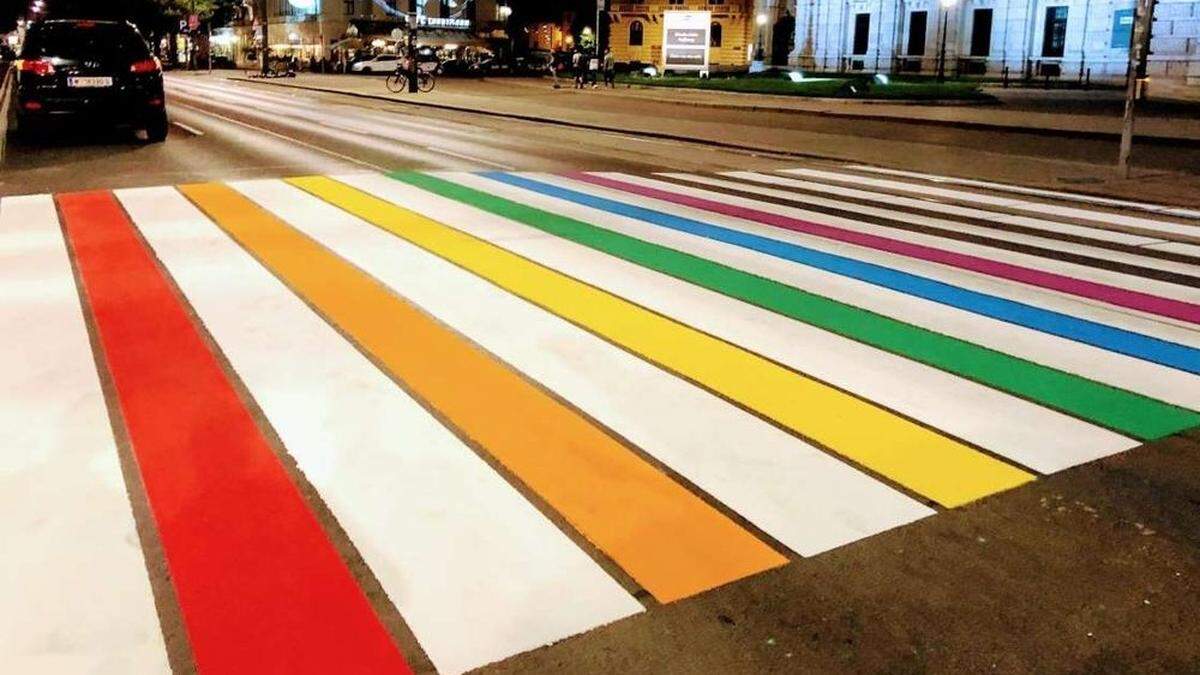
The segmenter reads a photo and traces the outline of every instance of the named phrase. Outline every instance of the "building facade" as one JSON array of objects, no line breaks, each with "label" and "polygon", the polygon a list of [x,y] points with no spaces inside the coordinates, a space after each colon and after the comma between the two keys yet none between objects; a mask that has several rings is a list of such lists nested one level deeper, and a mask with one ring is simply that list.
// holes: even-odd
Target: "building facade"
[{"label": "building facade", "polygon": [[663,34],[663,14],[667,11],[711,11],[709,64],[712,71],[746,69],[751,61],[757,42],[754,0],[656,0],[650,4],[629,4],[614,2],[609,5],[609,21],[607,43],[612,48],[617,61],[631,63],[660,64],[662,60]]},{"label": "building facade", "polygon": [[[1097,81],[1119,81],[1125,78],[1133,18],[1134,0],[896,0],[797,0],[794,49],[789,58],[791,64],[812,71],[908,73],[934,73],[944,38],[946,75],[1007,76],[1014,78],[1069,78]],[[1160,0],[1156,8],[1147,75],[1200,85],[1200,0]]]},{"label": "building facade", "polygon": [[329,58],[334,50],[351,40],[365,47],[394,40],[391,31],[407,27],[406,15],[415,11],[419,16],[421,40],[434,44],[454,42],[465,44],[493,39],[506,39],[505,17],[497,0],[266,0],[266,17],[257,16],[255,12],[261,8],[260,0],[247,0],[245,19],[237,32],[225,39],[236,48],[239,63],[247,61],[260,45],[259,28],[264,18],[268,27],[268,42],[272,53],[311,59]]}]

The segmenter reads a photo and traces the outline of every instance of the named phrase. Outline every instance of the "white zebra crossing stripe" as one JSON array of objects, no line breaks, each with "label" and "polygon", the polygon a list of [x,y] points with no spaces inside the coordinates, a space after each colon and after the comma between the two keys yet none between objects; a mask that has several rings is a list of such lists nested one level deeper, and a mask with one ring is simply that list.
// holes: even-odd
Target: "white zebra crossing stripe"
[{"label": "white zebra crossing stripe", "polygon": [[[850,218],[838,218],[838,226],[858,232],[890,238],[943,250],[1012,264],[1035,270],[1049,272],[1129,290],[1190,302],[1200,302],[1200,289],[1079,264],[911,231],[903,231]],[[833,225],[835,217],[805,209],[801,206],[790,206],[698,188],[685,188],[698,190],[695,194],[727,203],[751,207],[766,212]],[[644,179],[617,173],[596,174],[645,185],[668,186],[671,190],[682,191],[685,187],[678,183],[653,183],[654,179]],[[752,185],[741,184],[739,189],[771,196],[789,196],[786,191]],[[1138,312],[1157,320],[1175,321],[1156,315]],[[848,209],[855,210],[854,205],[845,205]],[[1181,320],[1179,325],[1190,325]]]},{"label": "white zebra crossing stripe", "polygon": [[[918,225],[922,225],[1065,253],[1192,276],[1200,275],[1200,264],[1182,262],[1145,255],[1146,250],[1157,248],[1164,240],[1130,235],[1021,216],[1008,216],[983,212],[933,201],[928,202],[885,194],[836,187],[810,181],[750,172],[730,172],[722,175],[742,183],[693,174],[671,173],[657,174],[673,179],[777,197],[803,205],[821,206]],[[953,216],[986,220],[1090,239],[1141,247],[1137,252],[1096,246],[1091,244],[959,222]],[[866,206],[781,190],[764,191],[757,183],[784,188],[791,187],[874,202],[881,207]],[[892,206],[908,207],[945,214],[936,218],[908,212],[904,209],[888,208]],[[893,236],[903,236],[898,228]]]},{"label": "white zebra crossing stripe", "polygon": [[893,191],[925,194],[969,201],[1043,215],[1048,214],[1081,219],[1112,225],[1137,228],[1167,234],[1194,236],[1200,235],[1200,228],[1189,225],[1182,225],[1165,221],[1058,205],[949,189],[885,179],[872,178],[845,173],[802,168],[784,170],[780,173],[866,185]]},{"label": "white zebra crossing stripe", "polygon": [[[1196,388],[1194,377],[1178,370],[955,308],[815,268],[797,264],[738,246],[716,242],[711,245],[697,237],[665,228],[638,229],[645,239],[681,250],[858,307],[1105,383],[1193,409],[1200,409],[1200,388]],[[603,196],[612,196],[612,191],[546,174],[526,174],[546,183]],[[724,226],[754,231],[743,222],[713,214],[707,221]],[[627,197],[626,202],[655,208],[653,201]]]},{"label": "white zebra crossing stripe", "polygon": [[152,592],[71,267],[52,199],[48,195],[0,199],[0,514],[0,608],[0,661],[8,673],[80,672],[145,673],[168,672],[166,653]]},{"label": "white zebra crossing stripe", "polygon": [[[1041,288],[1023,285],[936,263],[836,241],[695,208],[666,203],[652,198],[641,199],[633,195],[596,186],[585,191],[668,212],[733,229],[830,253],[949,283],[955,286],[1023,303],[1200,349],[1200,329],[1164,317],[1151,317],[1132,309],[1116,308],[1108,304]],[[712,192],[649,178],[614,174],[629,183],[672,190],[681,194],[712,199]],[[857,225],[856,221],[826,215],[822,221],[831,225],[852,227]],[[761,206],[759,202],[718,195],[717,200]]]},{"label": "white zebra crossing stripe", "polygon": [[[288,451],[334,513],[440,672],[456,674],[642,611],[642,607],[515,490],[292,293],[170,187],[119,191],[119,196],[273,426]],[[293,197],[280,182],[238,186],[251,192],[261,189]]]},{"label": "white zebra crossing stripe", "polygon": [[[1185,218],[1200,219],[1200,211],[1157,204],[1110,198],[1087,194],[1059,191],[988,181],[969,179],[863,165],[847,165],[844,169],[887,175],[919,179],[936,183],[969,186],[994,191],[1038,196],[1056,200],[1071,201],[1094,205],[1140,210]],[[969,195],[975,195],[980,193],[965,191]]]},{"label": "white zebra crossing stripe", "polygon": [[[304,212],[322,215],[306,226],[325,243],[502,359],[582,409],[798,553],[811,555],[932,514],[931,510],[769,424],[523,300],[503,293],[484,281],[354,220],[321,211],[313,203]],[[474,233],[502,240],[526,234],[516,226],[421,192],[382,176],[341,176],[345,182],[425,214],[445,219]]]},{"label": "white zebra crossing stripe", "polygon": [[[523,227],[509,224],[512,234],[495,235],[506,247],[717,336],[744,347],[1037,470],[1047,473],[1135,446],[1135,441],[958,377],[809,326],[759,308],[587,249],[554,239],[536,239],[519,233]],[[651,240],[658,228],[597,210],[538,195],[476,176],[441,174],[463,184],[642,239]],[[494,218],[482,214],[468,218],[465,212],[462,221],[479,222]],[[1028,419],[1029,426],[1002,423],[1002,419]],[[711,245],[695,247],[711,260]],[[862,363],[872,363],[871,369],[861,368]]]}]

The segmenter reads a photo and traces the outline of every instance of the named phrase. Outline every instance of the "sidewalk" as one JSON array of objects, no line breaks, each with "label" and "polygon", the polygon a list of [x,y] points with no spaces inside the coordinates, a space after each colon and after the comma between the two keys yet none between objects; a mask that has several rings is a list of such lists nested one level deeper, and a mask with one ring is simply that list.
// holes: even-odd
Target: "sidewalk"
[{"label": "sidewalk", "polygon": [[[556,91],[549,80],[513,78],[472,80],[443,78],[434,92],[416,97],[387,93],[380,78],[331,75],[303,74],[294,79],[265,81],[271,83],[476,112],[480,111],[517,117],[590,125],[590,112],[628,113],[627,103],[638,101],[643,119],[656,111],[645,106],[663,107],[659,113],[670,117],[669,107],[684,105],[708,110],[769,113],[892,122],[897,123],[1031,133],[1060,137],[1114,139],[1120,136],[1122,102],[1118,91],[1095,90],[1050,97],[1027,90],[988,90],[1001,101],[992,105],[937,105],[810,98],[651,87],[628,87],[611,90],[573,90],[568,79]],[[1137,120],[1136,133],[1140,142],[1200,144],[1200,105],[1149,103]]]}]

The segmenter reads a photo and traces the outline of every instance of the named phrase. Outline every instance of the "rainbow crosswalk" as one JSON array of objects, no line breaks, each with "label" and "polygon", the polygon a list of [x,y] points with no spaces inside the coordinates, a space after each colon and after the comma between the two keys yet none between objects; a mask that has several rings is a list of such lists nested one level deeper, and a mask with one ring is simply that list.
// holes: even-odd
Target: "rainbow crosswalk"
[{"label": "rainbow crosswalk", "polygon": [[[5,452],[0,487],[6,554],[0,562],[0,660],[20,672],[105,669],[120,673],[169,670],[163,617],[176,617],[186,634],[186,654],[201,672],[408,672],[410,662],[385,614],[395,612],[439,673],[460,673],[855,541],[1200,424],[1200,214],[1141,204],[1094,205],[1080,198],[861,167],[707,174],[405,172],[273,179],[0,199],[0,426]],[[152,583],[152,560],[165,561],[166,578]]]}]

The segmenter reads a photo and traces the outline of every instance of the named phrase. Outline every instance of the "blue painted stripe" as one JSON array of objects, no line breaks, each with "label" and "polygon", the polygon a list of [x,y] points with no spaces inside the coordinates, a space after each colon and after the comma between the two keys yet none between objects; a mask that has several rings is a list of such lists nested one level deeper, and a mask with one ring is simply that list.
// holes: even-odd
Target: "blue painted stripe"
[{"label": "blue painted stripe", "polygon": [[734,245],[956,308],[1184,371],[1200,375],[1200,350],[1135,332],[959,287],[932,279],[882,266],[808,248],[586,193],[503,172],[482,172],[481,176],[523,189],[686,233]]}]

